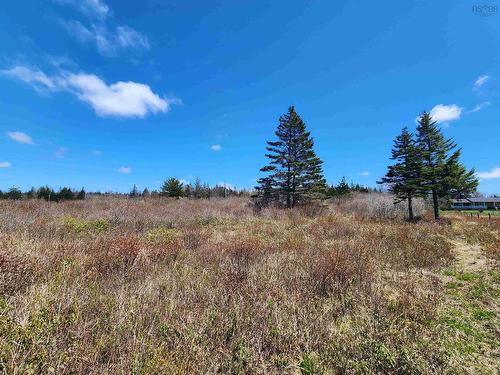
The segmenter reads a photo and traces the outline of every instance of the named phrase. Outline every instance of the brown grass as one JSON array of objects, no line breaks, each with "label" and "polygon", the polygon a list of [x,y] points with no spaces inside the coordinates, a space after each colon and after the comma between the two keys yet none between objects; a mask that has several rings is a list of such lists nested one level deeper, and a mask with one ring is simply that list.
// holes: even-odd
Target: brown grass
[{"label": "brown grass", "polygon": [[426,222],[408,224],[403,221],[371,220],[368,215],[347,215],[343,209],[300,209],[287,211],[267,209],[256,215],[246,199],[206,200],[133,200],[108,198],[56,204],[38,201],[0,202],[0,373],[108,374],[223,373],[440,373],[450,369],[449,354],[436,343],[440,333],[434,323],[442,288],[430,272],[451,262],[450,242],[445,239],[452,231],[449,226]]}]

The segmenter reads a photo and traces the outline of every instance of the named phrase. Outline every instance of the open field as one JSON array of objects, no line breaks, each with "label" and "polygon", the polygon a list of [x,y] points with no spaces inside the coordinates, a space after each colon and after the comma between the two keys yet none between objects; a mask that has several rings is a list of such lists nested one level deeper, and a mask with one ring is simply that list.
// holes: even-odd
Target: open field
[{"label": "open field", "polygon": [[247,199],[200,200],[130,199],[107,198],[58,203],[35,201],[0,201],[0,374],[179,374],[220,373],[224,374],[447,373],[495,373],[498,369],[499,305],[499,223],[456,217],[447,218],[441,223],[425,220],[412,224],[400,220],[405,207],[394,209],[391,197],[359,195],[353,199],[329,203],[327,208],[312,207],[289,210],[267,209],[255,214]]}]

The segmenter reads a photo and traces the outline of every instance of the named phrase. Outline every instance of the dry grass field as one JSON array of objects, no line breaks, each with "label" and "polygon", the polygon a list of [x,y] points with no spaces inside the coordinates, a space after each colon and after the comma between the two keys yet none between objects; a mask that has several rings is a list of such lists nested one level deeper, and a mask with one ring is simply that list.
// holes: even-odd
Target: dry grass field
[{"label": "dry grass field", "polygon": [[394,208],[390,197],[379,195],[362,195],[330,203],[326,206],[287,210],[266,209],[256,214],[247,199],[195,200],[96,198],[76,202],[48,203],[41,201],[0,201],[0,374],[15,374],[389,374],[494,373],[498,371],[499,323],[499,223],[456,217],[437,223],[426,219],[411,224],[403,221],[404,206]]}]

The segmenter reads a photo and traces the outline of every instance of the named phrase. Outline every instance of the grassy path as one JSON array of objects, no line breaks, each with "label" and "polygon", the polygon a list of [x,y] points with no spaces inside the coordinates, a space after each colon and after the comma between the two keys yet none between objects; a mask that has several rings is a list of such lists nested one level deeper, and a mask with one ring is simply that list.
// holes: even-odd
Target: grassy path
[{"label": "grassy path", "polygon": [[443,345],[449,354],[450,365],[459,373],[474,374],[487,374],[500,373],[500,350],[500,320],[499,293],[500,275],[496,261],[488,258],[484,255],[479,245],[471,245],[462,240],[458,240],[453,243],[456,260],[452,266],[443,270],[441,278],[445,287],[445,300],[439,311],[439,323],[443,330]]}]

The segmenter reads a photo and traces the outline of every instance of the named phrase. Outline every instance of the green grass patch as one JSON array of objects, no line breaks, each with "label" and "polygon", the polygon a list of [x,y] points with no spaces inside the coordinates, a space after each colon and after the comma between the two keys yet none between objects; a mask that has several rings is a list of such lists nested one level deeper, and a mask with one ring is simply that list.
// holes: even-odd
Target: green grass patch
[{"label": "green grass patch", "polygon": [[497,313],[492,309],[498,296],[499,287],[498,278],[498,272],[491,270],[472,273],[448,269],[443,271],[444,275],[456,278],[445,284],[446,303],[440,311],[438,320],[443,328],[441,343],[455,363],[457,363],[460,371],[467,373],[494,373],[495,368],[493,354],[500,345],[496,329],[500,324]]},{"label": "green grass patch", "polygon": [[179,230],[175,228],[162,227],[158,227],[150,230],[146,232],[145,236],[148,242],[156,245],[167,244],[171,244],[176,242],[180,238],[181,234]]},{"label": "green grass patch", "polygon": [[110,228],[110,222],[106,219],[86,220],[78,218],[70,217],[63,217],[63,223],[66,228],[69,232],[73,232],[78,234],[91,233],[96,233],[96,234],[104,232]]}]

